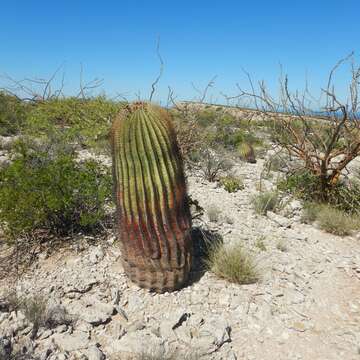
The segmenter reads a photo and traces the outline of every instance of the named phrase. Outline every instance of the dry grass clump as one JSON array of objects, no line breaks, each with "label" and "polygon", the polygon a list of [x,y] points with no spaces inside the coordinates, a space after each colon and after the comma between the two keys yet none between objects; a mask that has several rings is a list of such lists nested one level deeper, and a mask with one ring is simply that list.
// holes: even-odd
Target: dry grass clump
[{"label": "dry grass clump", "polygon": [[208,257],[205,261],[207,268],[219,277],[238,284],[248,284],[255,283],[259,278],[259,273],[252,257],[239,245],[227,247],[220,243],[217,243],[209,249]]},{"label": "dry grass clump", "polygon": [[305,202],[303,206],[303,208],[301,216],[301,221],[306,224],[310,224],[315,221],[318,214],[320,205],[316,203],[309,202]]},{"label": "dry grass clump", "polygon": [[316,219],[318,222],[321,229],[329,233],[336,235],[343,236],[350,235],[352,231],[360,228],[360,220],[358,216],[354,216],[346,213],[338,209],[331,207],[327,205],[322,205],[319,209]]},{"label": "dry grass clump", "polygon": [[305,203],[304,206],[302,216],[302,221],[305,223],[310,224],[316,221],[321,229],[329,233],[336,235],[343,236],[350,235],[352,231],[356,230],[360,228],[360,219],[358,215],[354,215],[347,213],[340,209],[338,209],[327,204],[309,203]]},{"label": "dry grass clump", "polygon": [[49,306],[48,299],[41,295],[29,296],[18,296],[14,290],[5,295],[5,301],[6,305],[10,311],[21,311],[27,319],[33,326],[30,338],[35,339],[40,328],[43,327],[47,329],[51,329],[63,324],[68,325],[72,324],[74,320],[67,312],[66,309],[59,305],[55,306]]},{"label": "dry grass clump", "polygon": [[261,236],[256,239],[255,246],[262,251],[266,251],[267,249],[265,243],[265,237],[263,236]]},{"label": "dry grass clump", "polygon": [[267,211],[274,211],[280,204],[280,200],[279,196],[277,192],[267,191],[265,192],[259,193],[259,194],[253,197],[252,201],[255,212],[261,215],[266,215]]}]

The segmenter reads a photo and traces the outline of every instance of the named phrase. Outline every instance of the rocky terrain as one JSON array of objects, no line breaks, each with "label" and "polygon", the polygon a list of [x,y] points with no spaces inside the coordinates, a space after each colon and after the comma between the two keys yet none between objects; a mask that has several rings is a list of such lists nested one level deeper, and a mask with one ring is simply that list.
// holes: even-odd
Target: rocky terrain
[{"label": "rocky terrain", "polygon": [[[280,213],[269,212],[266,216],[257,215],[252,208],[251,197],[258,192],[259,180],[264,161],[260,159],[256,164],[238,163],[234,170],[244,179],[245,189],[231,194],[213,183],[209,183],[194,175],[188,176],[189,192],[205,210],[204,216],[193,225],[223,235],[224,244],[240,244],[254,255],[261,276],[257,283],[249,285],[237,285],[218,278],[210,272],[197,272],[189,286],[173,293],[155,294],[139,288],[129,282],[124,274],[120,260],[121,256],[114,234],[101,241],[85,237],[50,255],[43,254],[16,283],[18,293],[30,296],[44,296],[48,301],[48,306],[59,319],[58,325],[47,328],[41,326],[34,340],[30,340],[32,327],[22,312],[9,312],[0,302],[0,354],[4,359],[10,346],[32,353],[33,358],[44,360],[87,359],[91,360],[112,359],[141,359],[312,360],[360,360],[360,243],[357,236],[339,237],[325,233],[314,226],[300,223],[301,203],[290,198]],[[206,210],[215,207],[220,211],[217,221],[209,221]],[[10,280],[4,277],[0,283],[0,296],[9,290]],[[273,185],[270,180],[263,180],[262,185],[270,189]]]}]

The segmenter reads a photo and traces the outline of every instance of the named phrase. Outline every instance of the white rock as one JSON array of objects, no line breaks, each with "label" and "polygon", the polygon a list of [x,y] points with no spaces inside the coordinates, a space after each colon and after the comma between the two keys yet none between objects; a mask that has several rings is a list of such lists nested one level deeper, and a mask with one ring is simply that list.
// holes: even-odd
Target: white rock
[{"label": "white rock", "polygon": [[70,314],[95,326],[105,323],[111,319],[111,317],[114,313],[114,306],[111,304],[103,303],[99,301],[94,297],[88,297],[75,302],[74,302],[67,306],[67,309]]},{"label": "white rock", "polygon": [[55,344],[59,347],[61,351],[65,352],[69,352],[84,349],[88,347],[90,343],[90,341],[85,333],[81,332],[75,332],[71,334],[56,334],[52,336],[52,338]]},{"label": "white rock", "polygon": [[144,354],[156,356],[161,359],[165,353],[164,344],[164,340],[158,337],[151,333],[148,333],[144,330],[127,334],[119,340],[114,340],[110,346],[106,348],[107,352],[117,356],[122,359],[131,356]]},{"label": "white rock", "polygon": [[105,359],[105,356],[99,348],[95,346],[91,346],[86,349],[81,351],[87,358],[87,360],[101,360]]},{"label": "white rock", "polygon": [[98,246],[93,249],[92,250],[89,255],[89,261],[93,264],[95,264],[102,260],[104,256],[104,252],[100,246]]},{"label": "white rock", "polygon": [[273,213],[275,212],[268,211],[266,215],[267,215],[268,218],[276,223],[280,226],[286,228],[292,227],[291,226],[291,220],[287,218],[280,215]]}]

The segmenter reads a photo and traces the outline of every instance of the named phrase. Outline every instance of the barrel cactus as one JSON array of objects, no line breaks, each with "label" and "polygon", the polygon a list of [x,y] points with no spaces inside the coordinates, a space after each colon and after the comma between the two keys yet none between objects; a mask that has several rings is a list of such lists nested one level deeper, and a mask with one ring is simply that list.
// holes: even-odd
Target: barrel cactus
[{"label": "barrel cactus", "polygon": [[243,142],[238,145],[238,151],[240,155],[240,158],[244,160],[249,163],[256,163],[255,152],[253,147],[250,143],[244,142]]},{"label": "barrel cactus", "polygon": [[188,280],[192,258],[192,244],[190,235],[191,221],[182,160],[169,114],[166,110],[148,103],[137,102],[129,105],[117,115],[113,123],[111,131],[111,137],[113,160],[113,169],[117,210],[118,233],[121,246],[123,263],[125,271],[131,280],[140,286],[158,292],[171,291],[179,288]]}]

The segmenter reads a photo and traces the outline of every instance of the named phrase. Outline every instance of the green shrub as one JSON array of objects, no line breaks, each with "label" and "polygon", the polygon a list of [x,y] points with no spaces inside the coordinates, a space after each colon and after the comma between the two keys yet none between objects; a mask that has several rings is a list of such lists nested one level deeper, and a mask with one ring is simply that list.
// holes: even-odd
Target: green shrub
[{"label": "green shrub", "polygon": [[26,111],[30,106],[21,101],[14,96],[9,95],[4,93],[5,92],[0,92],[0,136],[9,136],[17,134],[22,128],[26,118]]},{"label": "green shrub", "polygon": [[214,124],[217,121],[218,115],[215,111],[208,109],[200,111],[199,112],[197,115],[197,122],[200,127],[207,127]]},{"label": "green shrub", "polygon": [[306,171],[300,171],[289,175],[278,183],[277,186],[280,191],[286,191],[291,193],[297,197],[307,201],[315,200],[319,198],[320,195],[319,190],[319,186],[318,179],[313,175]]},{"label": "green shrub", "polygon": [[218,243],[212,246],[208,254],[208,257],[205,262],[209,270],[219,277],[234,283],[243,284],[250,284],[257,281],[259,277],[258,271],[252,258],[242,247],[238,246],[225,247],[223,244]]},{"label": "green shrub", "polygon": [[254,134],[251,130],[247,129],[239,128],[229,132],[229,128],[222,127],[224,128],[217,129],[217,142],[222,143],[225,147],[229,149],[233,149],[238,148],[240,144],[245,143],[255,148],[263,146],[263,141]]},{"label": "green shrub", "polygon": [[320,206],[320,208],[316,218],[318,222],[321,229],[325,231],[336,235],[343,236],[351,234],[352,231],[360,227],[360,222],[358,217],[352,216],[349,215],[340,210],[331,207],[327,205]]},{"label": "green shrub", "polygon": [[235,127],[238,126],[238,122],[236,118],[234,116],[225,113],[218,117],[216,124],[218,128],[222,129],[231,127]]},{"label": "green shrub", "polygon": [[46,230],[50,233],[63,235],[72,233],[76,231],[93,232],[102,230],[106,215],[104,206],[107,199],[111,197],[111,176],[109,170],[94,160],[78,161],[75,153],[60,140],[59,142],[37,144],[22,142],[18,144],[16,157],[13,162],[0,173],[0,223],[9,237],[16,237],[26,234],[30,234],[39,229]]},{"label": "green shrub", "polygon": [[227,192],[231,193],[244,189],[244,185],[242,179],[241,179],[238,177],[230,175],[229,175],[220,179],[220,183],[224,188]]},{"label": "green shrub", "polygon": [[279,195],[277,192],[267,191],[268,192],[264,192],[257,194],[259,195],[254,196],[252,200],[255,212],[262,215],[266,215],[267,211],[273,211],[279,206],[280,202]]},{"label": "green shrub", "polygon": [[119,111],[124,103],[119,103],[108,100],[103,97],[96,97],[87,99],[69,98],[49,100],[37,104],[33,106],[27,117],[26,128],[26,133],[38,137],[41,135],[46,135],[55,128],[60,129],[67,134],[69,141],[75,140],[82,144],[92,146],[99,144],[103,145],[108,135],[108,130],[113,118]]},{"label": "green shrub", "polygon": [[[303,200],[310,202],[324,202],[323,193],[319,179],[319,178],[305,171],[300,171],[289,175],[278,183],[277,186],[280,191],[286,191]],[[352,182],[348,184],[339,181],[339,182],[326,190],[326,203],[346,212],[356,214],[360,214],[360,185],[356,182]]]}]

